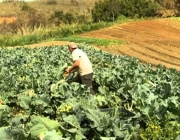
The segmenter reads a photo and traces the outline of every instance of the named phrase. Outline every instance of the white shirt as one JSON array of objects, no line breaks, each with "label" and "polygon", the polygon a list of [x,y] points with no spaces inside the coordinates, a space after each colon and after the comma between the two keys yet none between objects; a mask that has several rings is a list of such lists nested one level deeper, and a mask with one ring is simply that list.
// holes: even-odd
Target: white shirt
[{"label": "white shirt", "polygon": [[80,63],[79,68],[79,72],[81,76],[89,74],[93,72],[92,65],[87,55],[85,54],[87,53],[85,53],[81,50],[77,48],[72,52],[73,61],[79,60]]}]

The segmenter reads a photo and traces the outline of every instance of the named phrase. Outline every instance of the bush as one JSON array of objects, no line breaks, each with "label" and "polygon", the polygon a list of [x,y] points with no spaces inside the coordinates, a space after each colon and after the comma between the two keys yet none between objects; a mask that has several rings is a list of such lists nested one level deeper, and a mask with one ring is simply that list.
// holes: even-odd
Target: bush
[{"label": "bush", "polygon": [[47,3],[49,5],[56,5],[57,3],[57,1],[55,0],[48,0]]},{"label": "bush", "polygon": [[153,2],[145,0],[130,0],[132,1],[125,0],[121,0],[121,5],[120,10],[121,8],[121,14],[125,15],[127,17],[133,17],[131,18],[136,17],[140,18],[143,17],[152,17],[156,16],[156,12],[159,8],[159,4],[157,2]]},{"label": "bush", "polygon": [[92,12],[92,16],[93,22],[106,21],[115,21],[118,17],[119,14],[120,16],[120,0],[102,0],[95,2],[95,6],[93,8],[91,14]]},{"label": "bush", "polygon": [[83,15],[78,15],[70,13],[69,12],[65,13],[62,11],[55,11],[54,14],[52,14],[50,19],[52,23],[53,23],[57,26],[61,25],[62,24],[66,24],[81,23],[87,23],[87,17]]},{"label": "bush", "polygon": [[33,8],[32,8],[29,4],[25,3],[24,2],[21,8],[22,11],[28,11],[30,12],[37,11]]},{"label": "bush", "polygon": [[127,17],[138,17],[136,18],[143,17],[152,17],[156,16],[156,12],[159,8],[159,4],[157,2],[153,2],[145,0],[107,0],[101,0],[97,2],[96,1],[95,5],[92,10],[92,18],[94,22],[105,21],[114,21],[121,15],[123,15]]}]

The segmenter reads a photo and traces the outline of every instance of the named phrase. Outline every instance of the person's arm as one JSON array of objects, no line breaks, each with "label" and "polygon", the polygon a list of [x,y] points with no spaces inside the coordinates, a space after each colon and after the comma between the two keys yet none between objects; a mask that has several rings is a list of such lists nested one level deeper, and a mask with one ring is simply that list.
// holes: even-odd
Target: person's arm
[{"label": "person's arm", "polygon": [[73,72],[75,72],[79,66],[80,63],[79,60],[75,60],[77,61],[74,61],[73,65],[69,68],[66,69],[67,74],[68,73]]}]

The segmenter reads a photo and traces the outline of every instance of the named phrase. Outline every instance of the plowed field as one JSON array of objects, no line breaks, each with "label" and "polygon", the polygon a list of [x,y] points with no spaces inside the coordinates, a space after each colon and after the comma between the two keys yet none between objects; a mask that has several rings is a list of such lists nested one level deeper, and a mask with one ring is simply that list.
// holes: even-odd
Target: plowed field
[{"label": "plowed field", "polygon": [[168,68],[175,68],[180,71],[180,21],[175,20],[171,19],[156,19],[154,20],[150,20],[134,22],[124,23],[126,24],[120,24],[112,27],[86,33],[81,35],[81,36],[86,37],[103,38],[110,39],[123,40],[126,42],[124,45],[109,47],[101,47],[102,49],[107,51],[111,53],[120,54],[131,56],[139,58],[142,62],[146,63],[150,63],[155,66],[159,64],[161,64],[167,67]]}]

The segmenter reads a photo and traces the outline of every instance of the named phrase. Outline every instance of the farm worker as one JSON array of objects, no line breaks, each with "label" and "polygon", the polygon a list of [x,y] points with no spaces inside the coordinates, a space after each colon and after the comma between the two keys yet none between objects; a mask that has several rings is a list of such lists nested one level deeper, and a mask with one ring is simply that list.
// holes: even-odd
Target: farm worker
[{"label": "farm worker", "polygon": [[68,74],[72,72],[78,71],[78,73],[74,79],[73,78],[71,82],[75,82],[86,85],[86,86],[90,88],[90,91],[93,95],[94,93],[94,92],[92,88],[92,84],[93,72],[92,65],[86,53],[82,51],[82,50],[78,48],[76,44],[69,44],[68,47],[69,50],[72,55],[73,61],[73,65],[70,67],[66,68],[65,72]]}]

